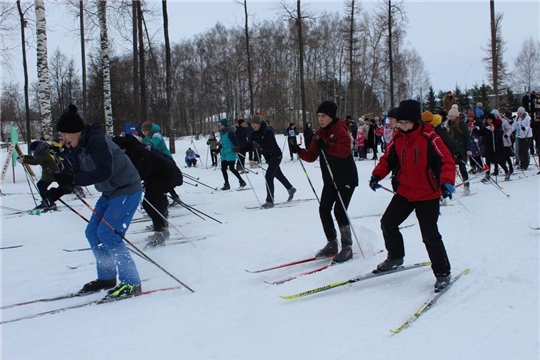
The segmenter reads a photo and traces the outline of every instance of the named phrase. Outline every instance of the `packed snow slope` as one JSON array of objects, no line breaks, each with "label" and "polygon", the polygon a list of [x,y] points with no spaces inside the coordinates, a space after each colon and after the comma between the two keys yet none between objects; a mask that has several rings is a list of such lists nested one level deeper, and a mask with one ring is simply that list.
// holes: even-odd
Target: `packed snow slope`
[{"label": "packed snow slope", "polygon": [[[445,293],[433,307],[402,333],[393,336],[390,332],[410,317],[433,292],[434,276],[427,267],[347,285],[295,300],[284,300],[278,296],[292,294],[370,272],[386,255],[379,220],[393,194],[381,190],[374,192],[367,187],[374,161],[356,162],[360,180],[348,211],[356,233],[354,260],[278,285],[265,284],[324,265],[325,260],[257,274],[245,272],[312,256],[327,243],[319,220],[317,200],[266,210],[248,208],[265,199],[264,170],[258,169],[244,177],[253,190],[224,192],[186,184],[177,189],[183,201],[219,221],[199,217],[180,207],[171,208],[171,239],[186,238],[194,241],[146,251],[147,255],[194,290],[194,294],[185,289],[155,293],[114,303],[91,306],[0,325],[2,360],[33,359],[222,359],[226,360],[321,359],[524,359],[539,359],[539,231],[531,229],[540,226],[539,176],[532,160],[529,172],[517,173],[510,182],[499,182],[503,189],[479,183],[480,177],[472,181],[472,196],[464,197],[461,186],[448,206],[441,207],[439,225],[455,275],[467,267],[472,270]],[[22,165],[16,166],[14,184],[10,168],[2,186],[2,247],[19,245],[23,247],[2,250],[2,306],[76,291],[96,276],[93,256],[90,251],[67,252],[62,249],[86,248],[85,221],[61,204],[58,212],[35,215],[12,215],[10,208],[25,210],[35,207]],[[176,160],[184,172],[213,188],[223,186],[221,171],[208,167],[206,139],[178,139]],[[403,223],[406,249],[406,265],[428,260],[414,213]],[[2,309],[2,321],[101,298],[102,293],[85,297]],[[146,291],[179,284],[148,261],[134,256]],[[284,161],[281,169],[298,190],[294,199],[315,199],[300,162]],[[134,222],[125,237],[142,249],[147,233],[140,232],[151,222]],[[320,163],[303,163],[318,195],[322,187]],[[201,154],[199,168],[184,168],[184,152],[190,146]],[[63,199],[87,219],[92,213],[72,194]],[[287,193],[276,180],[276,202],[286,201]],[[92,186],[87,200],[92,206],[100,196]],[[237,187],[237,180],[229,173],[232,187]],[[388,178],[381,183],[390,188]],[[284,160],[290,160],[286,148]]]}]

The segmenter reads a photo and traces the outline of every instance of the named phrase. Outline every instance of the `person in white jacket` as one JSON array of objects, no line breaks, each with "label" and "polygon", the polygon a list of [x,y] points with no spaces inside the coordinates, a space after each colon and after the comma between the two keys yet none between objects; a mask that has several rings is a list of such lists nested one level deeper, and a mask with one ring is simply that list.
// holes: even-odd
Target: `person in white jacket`
[{"label": "person in white jacket", "polygon": [[511,136],[514,130],[512,126],[505,117],[502,117],[500,113],[496,108],[490,112],[497,117],[496,118],[500,119],[502,123],[503,137],[505,163],[508,163],[509,174],[511,175],[514,171],[511,157],[514,155],[512,149],[512,140]]},{"label": "person in white jacket", "polygon": [[532,137],[532,131],[530,125],[531,120],[524,107],[519,107],[517,111],[517,118],[512,127],[516,133],[516,137],[518,145],[519,159],[520,162],[519,165],[520,170],[527,170],[530,161],[529,148],[529,142]]}]

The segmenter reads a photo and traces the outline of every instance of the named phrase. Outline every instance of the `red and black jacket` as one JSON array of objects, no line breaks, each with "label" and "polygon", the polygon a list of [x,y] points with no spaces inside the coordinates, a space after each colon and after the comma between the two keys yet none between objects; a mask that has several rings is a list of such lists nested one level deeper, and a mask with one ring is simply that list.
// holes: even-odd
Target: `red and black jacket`
[{"label": "red and black jacket", "polygon": [[382,179],[391,171],[395,172],[394,190],[409,201],[423,201],[436,199],[441,196],[441,186],[446,183],[453,185],[455,180],[456,173],[454,160],[452,155],[442,140],[435,132],[434,128],[429,124],[420,123],[418,127],[409,133],[405,133],[400,131],[395,134],[379,163],[373,171],[373,175],[377,175]]}]

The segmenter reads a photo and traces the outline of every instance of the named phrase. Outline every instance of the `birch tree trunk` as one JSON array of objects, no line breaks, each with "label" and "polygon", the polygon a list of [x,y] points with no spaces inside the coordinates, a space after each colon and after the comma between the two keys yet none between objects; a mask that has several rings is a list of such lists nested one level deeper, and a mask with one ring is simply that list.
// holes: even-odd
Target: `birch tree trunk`
[{"label": "birch tree trunk", "polygon": [[50,89],[48,67],[47,44],[46,22],[45,13],[45,7],[44,0],[35,0],[36,24],[36,30],[37,42],[36,46],[37,60],[38,90],[38,99],[40,108],[42,128],[42,135],[47,134],[52,134],[53,130],[52,121],[52,117],[50,101]]},{"label": "birch tree trunk", "polygon": [[98,2],[98,13],[100,28],[101,57],[103,70],[103,94],[106,136],[110,137],[114,136],[114,131],[112,111],[111,88],[110,67],[109,50],[107,29],[106,12],[107,0],[102,0]]}]

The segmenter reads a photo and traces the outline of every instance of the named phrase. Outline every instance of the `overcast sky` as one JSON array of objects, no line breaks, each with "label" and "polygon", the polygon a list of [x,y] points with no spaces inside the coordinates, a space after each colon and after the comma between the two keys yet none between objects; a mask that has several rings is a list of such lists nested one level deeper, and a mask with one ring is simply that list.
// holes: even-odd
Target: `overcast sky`
[{"label": "overcast sky", "polygon": [[[475,1],[432,1],[405,1],[404,5],[409,22],[406,40],[407,44],[415,48],[422,57],[434,88],[445,91],[454,88],[457,84],[463,89],[487,81],[482,59],[486,54],[480,49],[487,46],[490,32],[490,23],[489,0]],[[243,25],[243,7],[231,0],[211,1],[168,1],[171,41],[176,42],[206,31],[219,22],[228,27]],[[507,48],[505,57],[509,70],[513,69],[515,59],[525,39],[531,37],[538,41],[540,34],[540,6],[538,0],[515,1],[502,1],[496,0],[495,11],[504,13],[502,29]],[[58,5],[46,1],[49,57],[56,48],[75,59],[76,65],[80,65],[80,53],[78,35],[78,20],[69,16],[64,6]],[[250,25],[266,19],[278,19],[280,14],[278,1],[263,1],[249,0]],[[2,69],[2,81],[11,80],[23,82],[20,48],[13,52],[13,60],[8,69]],[[305,8],[315,14],[324,11],[336,11],[343,14],[343,1],[308,1],[304,0]],[[28,52],[28,61],[31,80],[36,81],[35,51],[32,47]],[[368,10],[373,8],[375,1],[363,1],[363,7]],[[161,22],[155,26],[156,40],[163,41],[159,37],[162,32],[157,30]],[[155,6],[157,10],[161,10],[161,2],[157,2]],[[121,48],[119,39],[115,39],[117,49]],[[131,45],[123,43],[122,47],[127,48]]]}]

